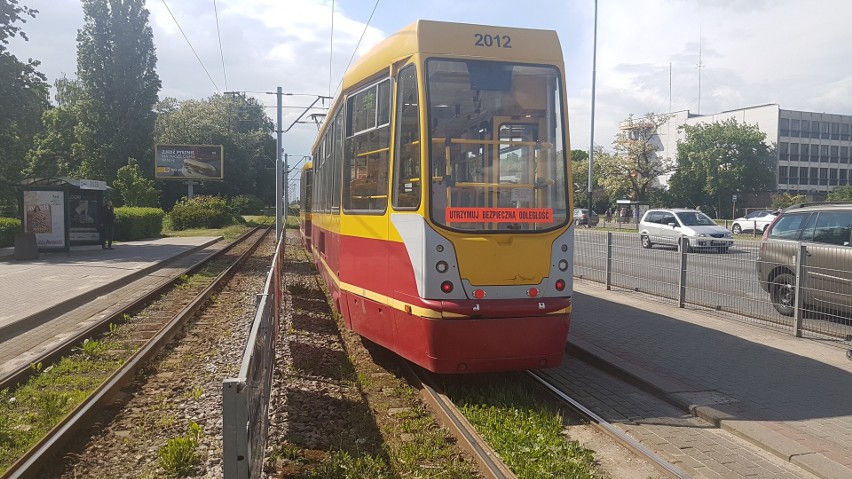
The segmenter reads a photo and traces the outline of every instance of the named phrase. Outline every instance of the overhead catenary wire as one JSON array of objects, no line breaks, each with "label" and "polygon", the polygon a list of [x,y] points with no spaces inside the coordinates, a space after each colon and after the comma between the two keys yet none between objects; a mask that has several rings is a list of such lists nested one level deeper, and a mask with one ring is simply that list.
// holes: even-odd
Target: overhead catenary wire
[{"label": "overhead catenary wire", "polygon": [[217,34],[218,40],[223,71],[224,83],[225,90],[228,90],[227,72],[226,70],[221,36],[218,9],[217,5],[216,0],[213,0],[214,10],[216,22]]},{"label": "overhead catenary wire", "polygon": [[380,0],[376,0],[372,11],[366,23],[358,42],[355,47],[347,65],[342,75],[339,83],[335,91],[340,88],[343,82],[343,79],[354,58],[367,30],[379,4]]},{"label": "overhead catenary wire", "polygon": [[204,71],[211,82],[215,88],[217,92],[221,93],[221,91],[200,58],[174,15],[165,0],[161,0],[166,9],[178,28],[190,48]]},{"label": "overhead catenary wire", "polygon": [[331,88],[332,80],[333,53],[334,27],[334,20],[335,2],[336,1],[332,0],[331,13],[331,24],[330,43],[329,66],[329,73],[328,94],[329,98],[332,94]]}]

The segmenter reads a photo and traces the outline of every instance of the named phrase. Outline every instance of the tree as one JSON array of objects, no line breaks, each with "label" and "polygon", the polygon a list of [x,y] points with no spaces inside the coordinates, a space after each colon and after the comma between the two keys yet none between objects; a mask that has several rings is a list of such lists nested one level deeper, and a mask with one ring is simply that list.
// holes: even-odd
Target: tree
[{"label": "tree", "polygon": [[32,139],[40,129],[40,119],[43,111],[49,106],[48,97],[48,87],[45,76],[36,70],[40,62],[30,59],[25,62],[19,61],[17,57],[9,52],[6,47],[9,37],[19,36],[26,40],[26,35],[16,23],[24,23],[26,16],[34,17],[37,11],[18,5],[18,0],[0,0],[0,215],[12,215],[16,214],[17,194],[13,186],[21,179],[26,166],[25,156],[32,143]]},{"label": "tree", "polygon": [[804,195],[793,195],[789,193],[783,193],[771,195],[771,204],[773,209],[783,209],[795,204],[803,203],[806,199]]},{"label": "tree", "polygon": [[8,45],[8,38],[20,35],[24,40],[28,40],[26,35],[16,23],[17,22],[25,23],[26,19],[20,15],[30,16],[34,18],[38,11],[24,6],[19,6],[19,0],[0,0],[0,54],[6,50],[5,45]]},{"label": "tree", "polygon": [[828,195],[827,198],[828,201],[852,201],[852,186],[846,186],[833,189]]},{"label": "tree", "polygon": [[732,118],[721,122],[682,126],[687,140],[679,143],[677,150],[677,170],[670,180],[670,190],[675,199],[694,206],[712,205],[718,215],[728,210],[733,194],[766,191],[774,188],[774,160],[773,149],[765,143],[766,135],[755,125],[739,124]]},{"label": "tree", "polygon": [[143,177],[136,159],[130,159],[127,165],[118,169],[116,174],[117,178],[112,184],[121,196],[125,206],[143,206],[154,207],[158,206],[158,192],[154,185],[154,181]]},{"label": "tree", "polygon": [[32,148],[27,154],[27,175],[44,177],[51,176],[76,176],[83,160],[79,157],[79,147],[74,150],[77,143],[76,128],[80,121],[80,109],[84,94],[80,80],[70,80],[64,77],[55,81],[57,107],[48,110],[43,113],[41,120],[43,131],[35,137]]},{"label": "tree", "polygon": [[[263,106],[254,98],[215,95],[205,100],[188,100],[180,102],[172,98],[167,98],[158,103],[155,139],[157,144],[222,144],[224,149],[224,171],[225,181],[205,181],[203,185],[195,189],[198,194],[217,195],[232,197],[242,194],[255,195],[263,199],[266,204],[273,204],[275,179],[275,139],[271,136],[273,124],[266,114]],[[186,187],[177,181],[162,181],[163,194],[161,199],[164,207],[168,208],[186,193]]]},{"label": "tree", "polygon": [[[588,154],[583,150],[572,150],[571,154],[572,160],[571,166],[572,170],[572,178],[574,197],[574,205],[577,207],[588,207],[588,181],[589,167]],[[600,174],[601,168],[599,162],[601,158],[609,155],[599,146],[595,146],[592,185],[593,183],[592,208],[596,211],[603,212],[608,208],[611,202],[608,192],[603,185],[603,181]]]},{"label": "tree", "polygon": [[109,180],[114,179],[118,168],[126,164],[129,158],[138,158],[144,171],[153,171],[153,135],[155,119],[154,107],[161,84],[155,69],[157,60],[153,43],[153,34],[148,21],[149,13],[144,6],[144,0],[83,0],[84,26],[78,33],[77,74],[82,86],[83,94],[80,100],[80,125],[75,129],[81,163],[79,170],[80,176]]},{"label": "tree", "polygon": [[631,116],[623,124],[613,143],[614,155],[602,158],[600,174],[614,188],[608,189],[612,192],[626,190],[625,195],[636,201],[648,202],[657,186],[658,182],[657,178],[670,172],[672,168],[672,161],[667,158],[660,158],[657,153],[660,149],[657,133],[658,128],[669,119],[669,115],[660,115],[648,112],[642,119],[636,120]]}]

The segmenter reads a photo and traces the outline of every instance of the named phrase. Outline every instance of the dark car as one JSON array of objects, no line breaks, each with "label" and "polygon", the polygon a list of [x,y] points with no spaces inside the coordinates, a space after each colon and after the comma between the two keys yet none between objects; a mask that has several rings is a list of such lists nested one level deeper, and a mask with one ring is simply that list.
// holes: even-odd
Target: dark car
[{"label": "dark car", "polygon": [[599,217],[597,213],[592,210],[590,214],[588,209],[576,208],[574,210],[574,225],[597,226],[599,223]]},{"label": "dark car", "polygon": [[803,308],[807,310],[828,310],[852,317],[852,245],[852,203],[798,204],[783,211],[775,221],[765,229],[761,243],[756,267],[761,287],[768,293],[775,309],[783,315],[790,316],[794,315],[796,303],[797,261],[800,245],[805,248],[800,273],[803,279],[800,288]]}]

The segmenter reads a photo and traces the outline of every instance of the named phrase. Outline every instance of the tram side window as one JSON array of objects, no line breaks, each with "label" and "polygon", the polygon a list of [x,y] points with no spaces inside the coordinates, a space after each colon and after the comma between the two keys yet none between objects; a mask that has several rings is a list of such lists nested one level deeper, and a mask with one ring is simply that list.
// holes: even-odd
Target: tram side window
[{"label": "tram side window", "polygon": [[420,206],[421,196],[421,155],[418,88],[415,66],[411,65],[405,68],[399,73],[397,99],[397,128],[395,142],[393,204],[396,209],[415,209]]},{"label": "tram side window", "polygon": [[346,151],[344,162],[343,205],[345,211],[360,211],[372,213],[383,213],[387,207],[388,189],[390,126],[390,79],[386,79],[348,97],[347,110],[348,117],[347,126]]},{"label": "tram side window", "polygon": [[323,197],[323,179],[326,173],[326,168],[324,159],[323,146],[321,142],[317,147],[317,149],[314,153],[314,157],[317,158],[317,165],[314,179],[315,183],[314,194],[314,206],[316,212],[324,212]]},{"label": "tram side window", "polygon": [[333,175],[331,193],[331,211],[335,214],[339,214],[340,204],[340,193],[341,189],[340,180],[341,174],[340,170],[344,151],[344,129],[343,127],[344,123],[343,112],[341,108],[334,117],[333,150],[331,164],[332,164],[331,173]]},{"label": "tram side window", "polygon": [[323,184],[323,212],[330,212],[331,210],[333,187],[333,183],[332,185],[334,167],[332,159],[332,141],[334,133],[334,126],[332,123],[327,130],[323,140],[324,169]]}]

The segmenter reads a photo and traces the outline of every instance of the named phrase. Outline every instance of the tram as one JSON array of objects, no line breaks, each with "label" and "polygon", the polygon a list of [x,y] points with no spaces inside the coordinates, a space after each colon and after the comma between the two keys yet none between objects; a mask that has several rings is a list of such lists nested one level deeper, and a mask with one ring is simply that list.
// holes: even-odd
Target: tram
[{"label": "tram", "polygon": [[314,261],[347,328],[435,373],[464,373],[552,367],[559,365],[566,345],[571,313],[573,246],[570,153],[562,50],[556,32],[420,20],[378,44],[349,70],[313,145],[312,175],[303,175],[303,195],[312,189],[312,202],[303,205]]}]

